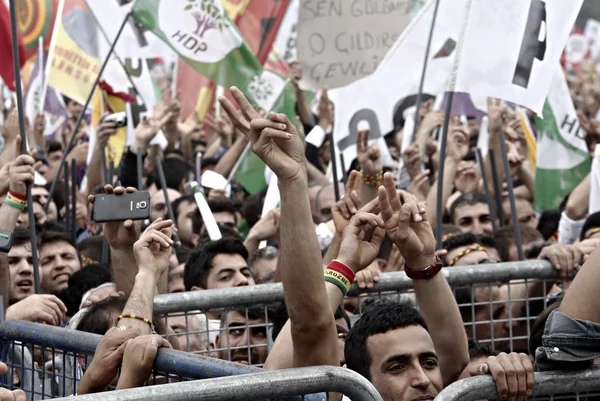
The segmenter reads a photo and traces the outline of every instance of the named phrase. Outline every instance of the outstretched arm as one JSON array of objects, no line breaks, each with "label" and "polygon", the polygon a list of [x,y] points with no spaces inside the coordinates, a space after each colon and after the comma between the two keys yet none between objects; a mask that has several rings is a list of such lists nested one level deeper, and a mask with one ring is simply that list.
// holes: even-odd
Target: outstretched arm
[{"label": "outstretched arm", "polygon": [[[238,111],[224,98],[218,99],[238,130],[248,137],[252,144],[252,149],[271,169],[277,175],[281,199],[281,224],[280,239],[281,243],[280,270],[288,313],[290,318],[289,325],[293,347],[293,367],[338,364],[336,327],[332,309],[328,305],[328,299],[323,274],[321,253],[312,222],[308,193],[307,174],[305,166],[304,147],[294,127],[284,114],[270,113],[268,120],[260,117],[241,92],[236,88],[232,88],[232,93],[242,111]],[[266,369],[277,369],[291,366],[283,366],[276,357],[278,353],[272,352],[265,364]]]}]

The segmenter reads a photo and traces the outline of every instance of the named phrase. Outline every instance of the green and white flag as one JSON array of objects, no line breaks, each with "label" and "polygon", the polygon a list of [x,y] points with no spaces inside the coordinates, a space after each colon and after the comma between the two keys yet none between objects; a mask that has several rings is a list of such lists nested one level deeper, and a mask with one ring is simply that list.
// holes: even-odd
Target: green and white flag
[{"label": "green and white flag", "polygon": [[[226,88],[236,86],[253,102],[264,110],[285,113],[293,123],[295,98],[291,103],[286,88],[286,80],[276,74],[264,69],[224,10],[220,0],[138,0],[132,8],[132,16],[140,24],[154,33],[173,49],[184,61],[198,72],[217,84]],[[264,163],[253,154],[248,154],[238,170],[236,177],[242,186],[251,193],[256,193],[267,186],[264,176]]]},{"label": "green and white flag", "polygon": [[561,68],[557,68],[557,72],[553,80],[543,111],[543,119],[538,117],[535,124],[538,132],[537,145],[537,163],[534,206],[538,212],[557,208],[567,195],[590,173],[591,163],[583,132],[579,124],[577,114],[573,104],[564,74]]}]

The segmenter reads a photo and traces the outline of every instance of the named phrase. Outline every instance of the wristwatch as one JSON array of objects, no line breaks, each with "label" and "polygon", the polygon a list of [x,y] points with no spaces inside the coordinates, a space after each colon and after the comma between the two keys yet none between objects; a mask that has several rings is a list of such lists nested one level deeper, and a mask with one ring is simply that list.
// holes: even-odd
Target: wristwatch
[{"label": "wristwatch", "polygon": [[422,270],[415,270],[411,269],[407,266],[405,266],[405,272],[408,277],[414,280],[428,280],[432,278],[439,273],[443,266],[441,259],[437,255],[434,262],[434,263]]}]

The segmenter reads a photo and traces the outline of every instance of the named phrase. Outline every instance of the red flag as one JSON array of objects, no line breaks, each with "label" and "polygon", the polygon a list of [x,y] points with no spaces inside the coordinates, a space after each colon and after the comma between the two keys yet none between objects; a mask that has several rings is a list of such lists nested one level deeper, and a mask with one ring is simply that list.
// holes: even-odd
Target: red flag
[{"label": "red flag", "polygon": [[[12,45],[12,39],[10,17],[10,11],[4,2],[0,0],[0,60],[3,60],[0,64],[0,76],[11,91],[15,91],[15,74],[13,66]],[[22,38],[18,36],[18,43],[20,63],[21,68],[25,62],[25,53]]]}]

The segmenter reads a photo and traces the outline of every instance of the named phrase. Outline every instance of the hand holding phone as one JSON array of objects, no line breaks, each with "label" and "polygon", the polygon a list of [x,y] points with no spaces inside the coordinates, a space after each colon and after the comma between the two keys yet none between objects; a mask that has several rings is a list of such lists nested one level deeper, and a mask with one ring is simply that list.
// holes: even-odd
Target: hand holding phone
[{"label": "hand holding phone", "polygon": [[142,192],[126,193],[120,195],[110,194],[100,194],[95,196],[93,215],[93,220],[97,222],[104,222],[132,220],[144,220],[149,218],[151,209],[150,200],[150,192],[146,191],[140,191]]}]

